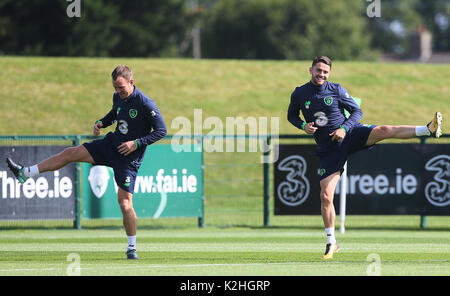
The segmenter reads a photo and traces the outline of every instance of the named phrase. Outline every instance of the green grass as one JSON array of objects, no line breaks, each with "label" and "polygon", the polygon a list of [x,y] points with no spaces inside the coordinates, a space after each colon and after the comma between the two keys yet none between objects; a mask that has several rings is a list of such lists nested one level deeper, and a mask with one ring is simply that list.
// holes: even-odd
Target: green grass
[{"label": "green grass", "polygon": [[[105,228],[87,221],[83,230],[55,229],[1,230],[0,235],[0,275],[66,275],[73,271],[74,261],[68,261],[69,255],[74,253],[78,257],[81,275],[130,275],[227,276],[274,275],[278,276],[309,275],[320,276],[325,275],[364,276],[369,275],[375,263],[370,256],[378,256],[380,272],[384,276],[397,275],[415,276],[419,275],[450,276],[449,262],[450,238],[448,231],[448,219],[434,219],[434,226],[427,230],[421,230],[408,226],[412,217],[398,217],[379,219],[351,216],[346,234],[336,234],[342,250],[330,260],[325,262],[321,258],[324,248],[324,236],[323,231],[316,222],[316,217],[302,217],[306,223],[297,225],[270,227],[233,226],[227,227],[208,226],[202,229],[186,226],[176,226],[175,219],[165,219],[165,221],[143,220],[138,235],[138,248],[139,260],[130,262],[125,259],[126,238],[123,229],[118,226],[118,221],[108,221],[109,227]],[[163,229],[157,227],[160,223],[165,225]],[[396,229],[390,222],[398,224]],[[405,227],[398,229],[399,224]],[[317,226],[311,228],[308,224]]]},{"label": "green grass", "polygon": [[[347,216],[347,233],[337,236],[342,249],[331,262],[322,262],[321,257],[324,250],[325,235],[320,215],[306,216],[270,216],[271,227],[262,228],[262,169],[259,153],[205,153],[205,228],[199,230],[194,218],[160,219],[140,219],[138,237],[139,260],[135,263],[124,260],[126,238],[119,220],[96,220],[82,221],[83,230],[72,230],[70,221],[55,222],[51,221],[0,222],[0,275],[65,275],[70,263],[66,257],[73,252],[80,255],[81,275],[365,275],[370,263],[366,260],[371,253],[381,257],[381,275],[449,275],[449,255],[450,250],[449,217],[428,217],[427,230],[419,229],[419,216]],[[290,134],[299,132],[285,120],[291,92],[295,87],[309,81],[309,61],[262,61],[159,59],[100,59],[86,58],[0,57],[0,133],[4,135],[47,134],[90,134],[93,122],[108,112],[112,102],[111,70],[118,64],[126,63],[134,70],[137,86],[155,100],[165,119],[170,135],[180,131],[170,124],[178,115],[193,119],[194,109],[202,109],[203,120],[214,115],[224,122],[226,117],[279,117],[281,134]],[[444,114],[444,133],[450,132],[450,101],[448,80],[450,69],[449,65],[438,65],[335,61],[330,81],[341,83],[353,96],[363,98],[363,123],[425,125],[437,109]],[[450,139],[438,139],[442,144]],[[439,142],[431,139],[429,143]]]},{"label": "green grass", "polygon": [[[150,59],[124,59],[17,57],[0,57],[2,68],[0,75],[0,124],[3,134],[90,134],[93,122],[107,113],[112,103],[112,87],[109,74],[116,65],[126,63],[133,69],[137,86],[155,100],[165,119],[171,134],[179,131],[177,127],[172,128],[171,123],[178,115],[193,119],[194,108],[202,108],[203,117],[216,116],[224,121],[227,116],[238,117],[280,117],[280,133],[298,133],[285,119],[291,93],[295,87],[310,80],[308,69],[310,61],[248,61],[226,60]],[[450,66],[442,65],[335,61],[330,81],[341,83],[353,96],[363,98],[363,123],[379,124],[404,124],[417,125],[427,123],[437,109],[445,115],[450,114],[450,87],[446,78],[450,76]],[[450,120],[445,120],[443,129],[450,132]]]}]

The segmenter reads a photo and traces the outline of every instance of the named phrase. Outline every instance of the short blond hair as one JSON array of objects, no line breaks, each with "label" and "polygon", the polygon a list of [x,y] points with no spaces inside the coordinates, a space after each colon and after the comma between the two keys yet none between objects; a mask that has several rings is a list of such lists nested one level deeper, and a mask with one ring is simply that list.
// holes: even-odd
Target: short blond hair
[{"label": "short blond hair", "polygon": [[131,81],[133,78],[133,74],[130,68],[126,65],[118,65],[113,71],[111,75],[114,82],[115,81],[118,79],[119,75],[128,81]]}]

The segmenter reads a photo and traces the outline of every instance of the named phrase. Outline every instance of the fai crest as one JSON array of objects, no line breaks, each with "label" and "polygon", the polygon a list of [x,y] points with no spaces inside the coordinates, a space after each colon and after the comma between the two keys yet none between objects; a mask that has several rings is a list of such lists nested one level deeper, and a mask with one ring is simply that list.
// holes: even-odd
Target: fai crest
[{"label": "fai crest", "polygon": [[333,102],[333,97],[326,97],[325,96],[324,101],[327,106],[330,106]]},{"label": "fai crest", "polygon": [[88,178],[89,183],[92,191],[97,198],[101,198],[106,191],[110,177],[108,168],[105,166],[100,166],[96,165],[98,166],[92,166]]},{"label": "fai crest", "polygon": [[129,111],[129,115],[131,118],[135,118],[138,114],[138,111],[135,109],[130,109]]}]

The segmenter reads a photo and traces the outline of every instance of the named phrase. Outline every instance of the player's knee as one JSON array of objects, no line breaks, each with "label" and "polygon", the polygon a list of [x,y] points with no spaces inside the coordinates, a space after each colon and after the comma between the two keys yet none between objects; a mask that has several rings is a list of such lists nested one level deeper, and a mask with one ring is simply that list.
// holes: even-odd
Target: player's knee
[{"label": "player's knee", "polygon": [[129,204],[128,200],[124,199],[120,199],[119,202],[119,206],[122,212],[124,212],[128,211],[130,207]]},{"label": "player's knee", "polygon": [[132,203],[130,199],[126,198],[119,198],[118,203],[119,201],[119,206],[122,212],[124,213],[130,211],[132,208]]},{"label": "player's knee", "polygon": [[333,203],[333,194],[325,190],[321,190],[320,196],[321,202],[324,205],[328,205]]},{"label": "player's knee", "polygon": [[392,137],[393,131],[393,126],[389,125],[378,126],[378,132],[380,136],[380,138],[388,138]]},{"label": "player's knee", "polygon": [[62,154],[61,154],[65,162],[67,163],[76,161],[77,149],[77,147],[68,147],[63,150]]}]

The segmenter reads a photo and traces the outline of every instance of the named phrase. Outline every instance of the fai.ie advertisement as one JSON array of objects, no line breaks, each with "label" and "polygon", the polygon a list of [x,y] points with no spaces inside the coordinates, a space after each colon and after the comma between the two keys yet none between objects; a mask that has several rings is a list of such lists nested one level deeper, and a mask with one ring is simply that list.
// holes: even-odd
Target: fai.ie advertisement
[{"label": "fai.ie advertisement", "polygon": [[[170,144],[149,145],[135,181],[133,196],[133,205],[138,217],[149,217],[153,218],[166,217],[203,217],[203,186],[202,153],[196,152],[174,152]],[[117,201],[118,186],[115,181],[113,169],[105,166],[93,166],[83,162],[82,169],[82,212],[83,218],[121,218],[122,214]]]}]

